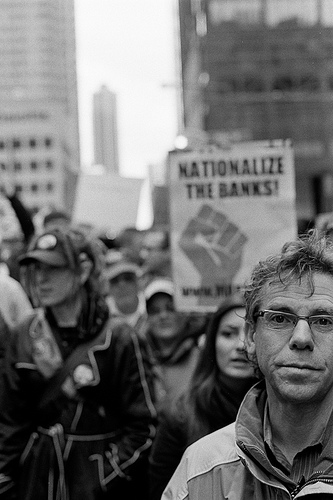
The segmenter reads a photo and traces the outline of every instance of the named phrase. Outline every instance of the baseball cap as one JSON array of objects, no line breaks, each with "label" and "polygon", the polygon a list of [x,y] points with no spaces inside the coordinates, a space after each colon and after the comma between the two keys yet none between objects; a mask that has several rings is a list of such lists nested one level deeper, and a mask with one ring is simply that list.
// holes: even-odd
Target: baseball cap
[{"label": "baseball cap", "polygon": [[135,275],[137,277],[139,277],[141,273],[140,267],[136,264],[132,262],[124,261],[118,261],[120,262],[116,262],[112,265],[107,267],[105,274],[107,279],[110,280],[124,273],[131,273]]},{"label": "baseball cap", "polygon": [[36,239],[32,244],[28,252],[19,258],[20,265],[27,265],[36,262],[40,262],[57,267],[61,267],[69,265],[68,255],[65,248],[64,241],[59,235],[51,232],[45,233],[38,237]]},{"label": "baseball cap", "polygon": [[174,295],[174,286],[173,281],[167,278],[162,277],[160,278],[156,278],[151,281],[146,287],[144,291],[144,294],[146,301],[149,301],[155,294],[160,293],[164,293],[171,296],[172,298]]}]

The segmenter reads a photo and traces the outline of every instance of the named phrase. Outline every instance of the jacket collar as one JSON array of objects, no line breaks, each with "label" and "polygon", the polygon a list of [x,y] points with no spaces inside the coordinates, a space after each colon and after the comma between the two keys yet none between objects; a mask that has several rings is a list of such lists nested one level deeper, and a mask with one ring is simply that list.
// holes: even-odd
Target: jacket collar
[{"label": "jacket collar", "polygon": [[[264,442],[264,417],[267,400],[265,381],[261,380],[251,388],[245,397],[239,409],[236,421],[236,442],[240,456],[246,463],[251,472],[259,478],[269,483],[275,478],[287,485],[294,485],[293,481],[279,469],[273,466],[267,457]],[[315,467],[312,475],[310,479],[315,478],[318,480],[329,478],[333,483],[333,467],[332,463],[333,451],[333,438],[331,438],[331,433],[326,433],[323,450]],[[329,424],[331,429],[333,424],[333,413],[332,413]]]}]

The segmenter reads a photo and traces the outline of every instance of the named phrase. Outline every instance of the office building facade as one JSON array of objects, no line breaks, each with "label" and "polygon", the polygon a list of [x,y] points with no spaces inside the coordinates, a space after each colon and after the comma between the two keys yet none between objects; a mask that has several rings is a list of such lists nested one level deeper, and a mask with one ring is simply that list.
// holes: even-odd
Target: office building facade
[{"label": "office building facade", "polygon": [[2,0],[0,4],[0,47],[2,56],[0,60],[0,190],[7,181],[15,186],[23,202],[31,209],[37,211],[43,206],[71,211],[74,199],[76,182],[80,166],[75,41],[74,8],[74,0]]},{"label": "office building facade", "polygon": [[181,58],[184,131],[202,130],[213,136],[225,137],[234,140],[292,139],[295,150],[296,188],[296,205],[298,218],[306,220],[315,218],[318,213],[333,211],[333,1],[327,0],[179,0],[180,51]]},{"label": "office building facade", "polygon": [[106,173],[119,173],[118,135],[117,128],[117,110],[116,95],[104,85],[93,95],[93,114],[94,136],[94,158],[95,164],[104,165]]}]

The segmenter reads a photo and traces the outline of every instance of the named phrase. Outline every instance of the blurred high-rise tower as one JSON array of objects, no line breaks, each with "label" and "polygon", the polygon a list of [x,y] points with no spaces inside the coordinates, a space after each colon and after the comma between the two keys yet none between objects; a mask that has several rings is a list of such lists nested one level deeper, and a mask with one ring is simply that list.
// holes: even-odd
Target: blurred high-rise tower
[{"label": "blurred high-rise tower", "polygon": [[100,164],[104,166],[107,173],[119,173],[118,143],[117,122],[117,116],[116,95],[112,92],[104,85],[102,85],[99,91],[94,94],[93,99],[93,113],[94,135],[94,160],[96,164]]},{"label": "blurred high-rise tower", "polygon": [[71,211],[75,186],[80,164],[79,151],[78,110],[76,68],[74,13],[74,0],[11,0],[0,1],[0,188],[4,177],[9,178],[15,185],[26,205],[33,209],[49,206]]},{"label": "blurred high-rise tower", "polygon": [[214,138],[240,140],[254,140],[291,138],[295,148],[296,178],[296,206],[299,219],[313,219],[318,213],[333,211],[333,0],[179,0],[180,53],[181,57],[183,133],[195,141],[202,131]]}]

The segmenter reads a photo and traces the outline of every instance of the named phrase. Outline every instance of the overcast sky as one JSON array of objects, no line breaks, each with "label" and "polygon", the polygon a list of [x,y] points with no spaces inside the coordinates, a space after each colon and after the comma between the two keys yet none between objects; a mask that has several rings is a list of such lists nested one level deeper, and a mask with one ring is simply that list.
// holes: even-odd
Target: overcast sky
[{"label": "overcast sky", "polygon": [[81,162],[84,168],[89,167],[93,162],[92,107],[93,94],[104,84],[117,94],[120,168],[123,175],[131,177],[145,177],[147,165],[163,161],[169,149],[173,148],[173,142],[177,132],[176,54],[177,50],[175,18],[175,0],[75,0],[77,55],[81,152]]}]

